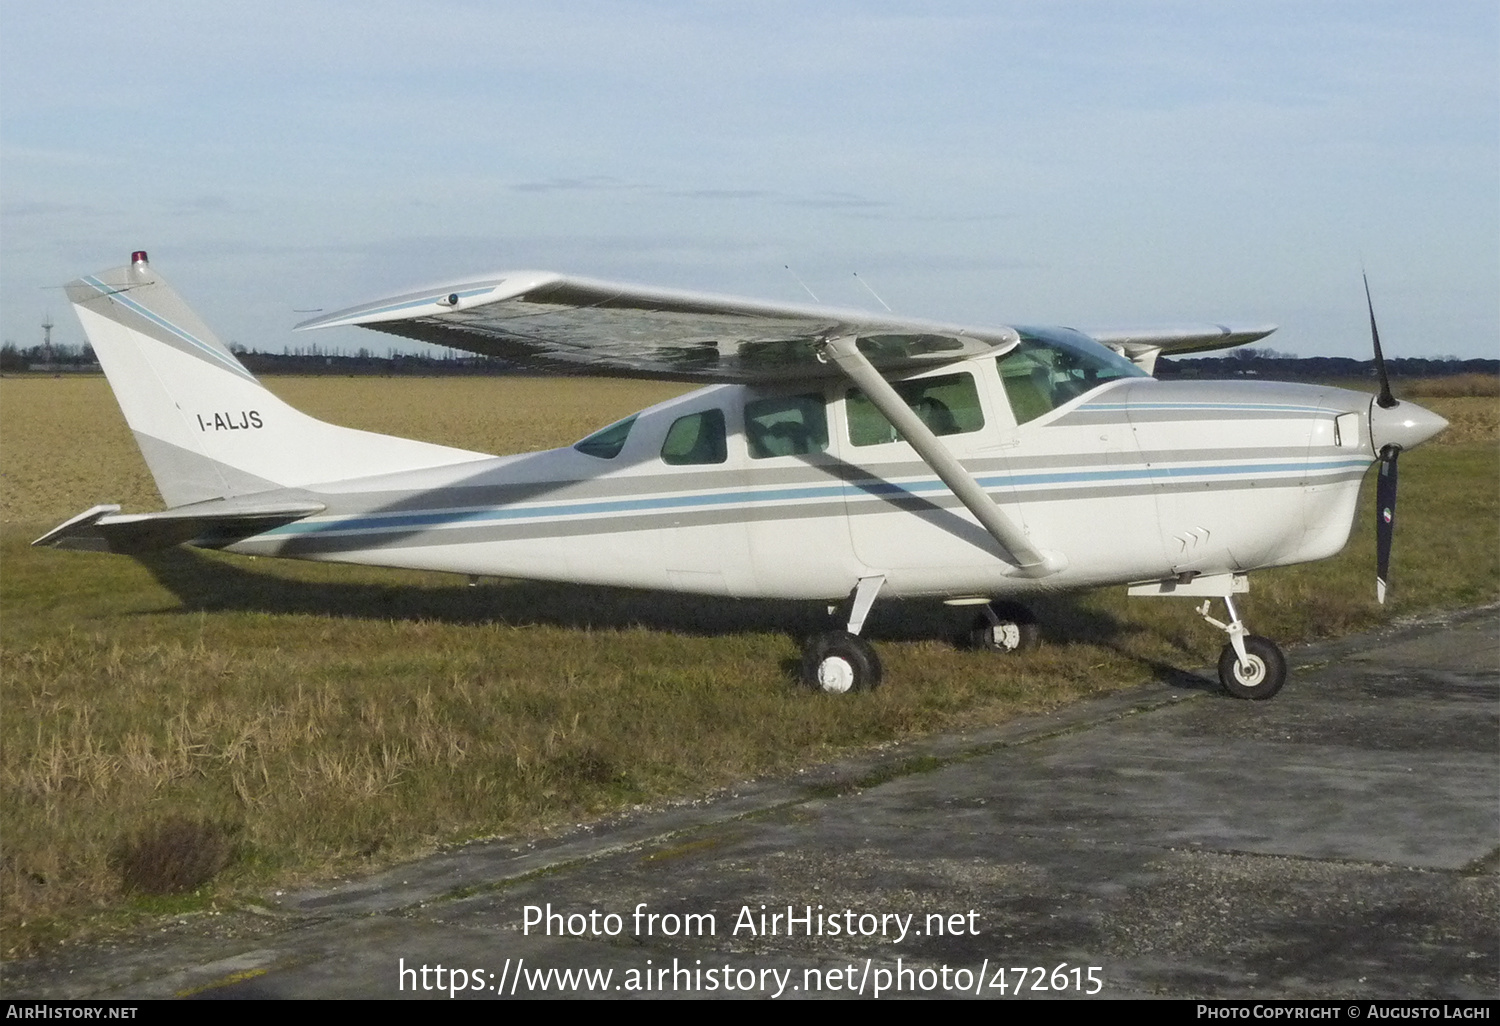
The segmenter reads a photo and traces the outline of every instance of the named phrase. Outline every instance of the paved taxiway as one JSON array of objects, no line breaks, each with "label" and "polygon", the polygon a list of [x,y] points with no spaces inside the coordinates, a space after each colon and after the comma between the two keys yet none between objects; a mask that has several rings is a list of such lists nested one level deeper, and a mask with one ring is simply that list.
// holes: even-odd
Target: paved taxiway
[{"label": "paved taxiway", "polygon": [[[977,734],[946,736],[745,788],[711,801],[658,810],[533,845],[479,843],[369,879],[322,891],[279,895],[269,913],[189,918],[135,941],[5,967],[4,995],[32,997],[446,997],[462,973],[463,996],[525,995],[538,971],[611,970],[605,994],[625,997],[634,986],[700,996],[750,984],[749,995],[872,992],[876,982],[930,995],[959,984],[992,997],[1004,967],[1007,997],[1026,966],[1026,985],[1090,991],[1090,966],[1108,997],[1500,997],[1500,606],[1291,650],[1292,681],[1269,703],[1230,700],[1205,679],[1184,677]],[[713,936],[682,936],[686,914],[713,915]],[[527,905],[544,920],[523,934]],[[564,917],[545,936],[545,907]],[[557,936],[569,927],[616,936]]]}]

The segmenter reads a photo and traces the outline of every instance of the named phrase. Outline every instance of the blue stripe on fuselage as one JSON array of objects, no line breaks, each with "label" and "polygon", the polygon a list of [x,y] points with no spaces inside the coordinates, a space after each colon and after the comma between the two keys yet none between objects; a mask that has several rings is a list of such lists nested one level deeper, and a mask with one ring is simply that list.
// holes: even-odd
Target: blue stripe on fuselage
[{"label": "blue stripe on fuselage", "polygon": [[1229,411],[1238,410],[1260,412],[1285,412],[1291,414],[1335,414],[1342,411],[1324,406],[1303,406],[1280,404],[1232,403],[1183,401],[1176,402],[1084,403],[1073,412],[1128,412],[1157,410],[1180,411]]},{"label": "blue stripe on fuselage", "polygon": [[[474,523],[529,519],[569,518],[605,514],[657,512],[834,498],[845,495],[843,484],[757,489],[675,496],[657,496],[536,506],[450,509],[416,513],[364,514],[332,519],[306,520],[265,531],[265,537],[324,534],[397,531],[406,529],[455,527]],[[1178,479],[1254,474],[1321,473],[1350,469],[1366,469],[1372,461],[1364,458],[1342,458],[1333,460],[1210,466],[1144,467],[1006,475],[987,475],[975,478],[982,487],[991,490],[1054,484],[1099,484],[1167,478]],[[871,496],[920,495],[948,491],[947,486],[935,478],[899,483],[869,478],[848,485]]]}]

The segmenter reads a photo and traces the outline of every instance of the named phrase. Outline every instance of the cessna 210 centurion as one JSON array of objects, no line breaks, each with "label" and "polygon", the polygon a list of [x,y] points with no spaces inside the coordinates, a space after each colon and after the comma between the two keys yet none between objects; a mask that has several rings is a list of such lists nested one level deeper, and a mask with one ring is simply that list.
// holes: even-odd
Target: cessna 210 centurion
[{"label": "cessna 210 centurion", "polygon": [[[1398,454],[1445,427],[1440,416],[1391,397],[1376,336],[1379,397],[1323,386],[1240,381],[1159,381],[1150,375],[1157,355],[1240,346],[1274,329],[1082,333],[1068,328],[964,327],[859,311],[748,300],[534,272],[505,273],[408,293],[311,320],[299,328],[357,325],[553,371],[700,380],[714,384],[619,421],[564,449],[500,457],[329,425],[293,409],[265,389],[136,251],[128,265],[72,281],[66,288],[168,509],[154,514],[120,514],[118,505],[97,505],[39,538],[35,544],[133,553],[183,543],[241,553],[706,594],[843,602],[842,628],[814,636],[803,649],[802,682],[825,692],[862,691],[880,683],[880,659],[859,633],[876,598],[926,598],[979,606],[973,643],[1003,652],[1035,642],[1038,627],[1017,599],[1032,593],[1125,584],[1132,594],[1199,596],[1203,618],[1229,635],[1218,668],[1224,688],[1240,698],[1268,698],[1283,686],[1287,666],[1275,643],[1249,633],[1233,606],[1251,570],[1328,558],[1347,543],[1362,475],[1380,462],[1378,588],[1384,600]],[[1208,615],[1212,599],[1224,601],[1226,621]]]}]

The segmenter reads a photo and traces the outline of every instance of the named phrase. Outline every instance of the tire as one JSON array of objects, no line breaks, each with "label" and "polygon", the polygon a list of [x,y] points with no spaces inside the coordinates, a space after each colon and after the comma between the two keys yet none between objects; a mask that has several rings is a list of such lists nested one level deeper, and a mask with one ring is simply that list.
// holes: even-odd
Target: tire
[{"label": "tire", "polygon": [[982,614],[976,619],[967,636],[968,646],[974,649],[1004,654],[1028,651],[1040,645],[1041,633],[1033,615],[1025,606],[1010,602],[993,603],[990,608],[994,615],[994,621],[988,614]]},{"label": "tire", "polygon": [[804,648],[800,673],[801,684],[809,689],[827,694],[841,694],[874,690],[881,682],[882,671],[880,660],[871,646],[859,637],[844,631],[835,631],[817,635],[810,639]]},{"label": "tire", "polygon": [[1237,698],[1255,700],[1269,699],[1277,693],[1285,683],[1287,671],[1285,658],[1275,643],[1261,636],[1245,635],[1244,640],[1249,666],[1242,668],[1233,645],[1225,645],[1219,660],[1219,677],[1227,692]]}]

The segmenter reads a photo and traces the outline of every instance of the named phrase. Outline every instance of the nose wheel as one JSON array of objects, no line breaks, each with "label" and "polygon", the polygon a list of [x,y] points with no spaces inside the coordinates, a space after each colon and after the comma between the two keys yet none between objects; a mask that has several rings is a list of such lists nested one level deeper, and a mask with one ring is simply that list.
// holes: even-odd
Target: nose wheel
[{"label": "nose wheel", "polygon": [[1246,651],[1243,660],[1232,645],[1224,646],[1219,661],[1219,676],[1224,687],[1234,697],[1253,700],[1268,699],[1280,690],[1286,679],[1286,665],[1284,655],[1273,642],[1261,636],[1246,635],[1243,640]]},{"label": "nose wheel", "polygon": [[1228,693],[1237,698],[1252,700],[1268,699],[1275,695],[1285,683],[1287,672],[1285,657],[1277,645],[1268,638],[1249,634],[1237,614],[1228,595],[1223,597],[1230,617],[1228,624],[1207,614],[1211,604],[1206,600],[1197,612],[1210,624],[1227,632],[1231,642],[1223,647],[1218,664],[1220,682]]}]

